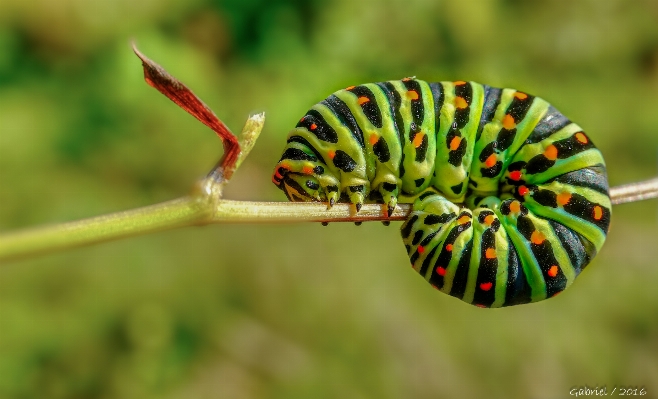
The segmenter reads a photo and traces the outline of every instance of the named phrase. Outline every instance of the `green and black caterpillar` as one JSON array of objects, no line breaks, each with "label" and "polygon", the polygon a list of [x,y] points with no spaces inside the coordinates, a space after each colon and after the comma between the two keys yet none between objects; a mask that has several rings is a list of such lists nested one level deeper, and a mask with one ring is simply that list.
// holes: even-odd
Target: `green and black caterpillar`
[{"label": "green and black caterpillar", "polygon": [[400,80],[352,86],[338,91],[312,107],[289,134],[284,152],[274,171],[273,180],[291,201],[326,201],[330,206],[339,200],[355,204],[357,213],[364,202],[384,203],[391,215],[400,195],[414,197],[413,210],[401,228],[402,237],[414,269],[437,289],[479,307],[499,307],[539,301],[554,296],[567,288],[602,247],[609,227],[611,207],[604,158],[584,132],[543,99],[512,89],[501,89],[466,81],[429,83],[412,77]]}]

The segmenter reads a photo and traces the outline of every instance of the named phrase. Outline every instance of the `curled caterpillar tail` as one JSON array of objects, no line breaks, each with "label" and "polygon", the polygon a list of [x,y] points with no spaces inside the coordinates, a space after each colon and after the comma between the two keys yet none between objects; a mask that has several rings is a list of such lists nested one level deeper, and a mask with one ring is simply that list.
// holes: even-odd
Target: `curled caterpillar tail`
[{"label": "curled caterpillar tail", "polygon": [[[429,193],[418,198],[414,204],[413,211],[401,229],[402,237],[414,269],[436,289],[479,307],[502,307],[538,301],[557,295],[569,286],[597,252],[597,246],[585,236],[557,221],[541,217],[515,198],[503,200],[493,196],[480,199],[480,205],[472,210],[460,207],[437,194]],[[598,215],[595,204],[592,208],[592,218]]]}]

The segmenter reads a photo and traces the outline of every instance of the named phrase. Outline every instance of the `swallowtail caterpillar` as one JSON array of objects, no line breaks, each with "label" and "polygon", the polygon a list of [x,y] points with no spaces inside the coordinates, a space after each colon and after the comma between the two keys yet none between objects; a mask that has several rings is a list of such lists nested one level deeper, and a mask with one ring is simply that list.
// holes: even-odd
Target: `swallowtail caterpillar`
[{"label": "swallowtail caterpillar", "polygon": [[611,209],[605,165],[602,155],[583,131],[543,99],[509,88],[501,89],[466,81],[429,83],[412,77],[400,80],[352,86],[338,91],[312,107],[289,134],[284,152],[274,171],[273,181],[291,201],[326,201],[331,206],[339,200],[355,204],[357,212],[365,202],[385,203],[391,215],[400,195],[415,196],[412,212],[401,228],[402,237],[414,269],[438,290],[480,307],[501,307],[538,301],[555,296],[568,287],[602,247],[609,227]]}]

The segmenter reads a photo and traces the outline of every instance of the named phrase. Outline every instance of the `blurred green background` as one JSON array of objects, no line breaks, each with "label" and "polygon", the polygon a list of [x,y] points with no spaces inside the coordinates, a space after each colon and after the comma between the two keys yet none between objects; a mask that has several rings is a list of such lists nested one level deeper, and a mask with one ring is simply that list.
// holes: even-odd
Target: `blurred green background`
[{"label": "blurred green background", "polygon": [[[571,289],[551,301],[499,310],[481,310],[437,292],[410,270],[396,222],[387,228],[379,224],[214,225],[138,237],[7,264],[0,268],[0,398],[567,398],[571,388],[582,386],[644,386],[650,398],[658,395],[658,261],[654,252],[658,239],[657,201],[616,206],[607,245]],[[213,133],[143,82],[140,64],[128,45],[133,37],[142,51],[192,88],[236,132],[249,113],[266,111],[266,127],[254,150],[226,190],[227,199],[285,200],[270,181],[271,169],[280,156],[287,133],[311,105],[346,85],[414,76],[427,80],[475,80],[495,86],[519,88],[547,99],[587,131],[606,156],[612,186],[651,177],[658,173],[658,3],[652,0],[527,1],[173,0],[0,0],[0,231],[40,224],[60,222],[151,204],[181,196],[216,162],[222,147]]]}]

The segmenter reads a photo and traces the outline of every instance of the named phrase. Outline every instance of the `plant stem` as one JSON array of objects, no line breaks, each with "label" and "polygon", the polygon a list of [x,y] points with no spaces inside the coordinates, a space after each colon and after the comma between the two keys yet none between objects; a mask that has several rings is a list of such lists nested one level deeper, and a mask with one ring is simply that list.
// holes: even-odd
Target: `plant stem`
[{"label": "plant stem", "polygon": [[[222,199],[223,188],[229,181],[230,177],[242,163],[250,152],[260,134],[264,125],[265,117],[264,112],[250,116],[243,127],[240,137],[239,144],[240,151],[233,165],[225,165],[223,157],[204,179],[198,182],[193,189],[193,193],[200,195],[211,201]],[[230,168],[230,175],[224,172]]]},{"label": "plant stem", "polygon": [[610,193],[611,199],[613,204],[620,204],[655,198],[658,198],[658,178],[654,178],[645,181],[623,185],[611,188]]},{"label": "plant stem", "polygon": [[[354,211],[354,207],[348,204],[335,204],[329,211],[324,203],[257,202],[224,200],[206,201],[206,195],[192,195],[182,198],[138,209],[66,223],[10,233],[0,236],[0,261],[4,261],[79,246],[185,226],[220,223],[319,222],[401,221],[406,219],[411,209],[411,204],[399,204],[392,216],[388,218],[382,204],[365,204],[357,215]],[[647,181],[611,188],[611,199],[616,204],[658,197],[658,179],[652,179]],[[647,187],[653,187],[653,191],[648,191]]]},{"label": "plant stem", "polygon": [[29,229],[5,234],[0,237],[0,261],[8,260],[91,244],[178,227],[195,224],[208,216],[207,208],[200,206],[199,201],[190,196],[178,199],[146,207],[65,223]]}]

